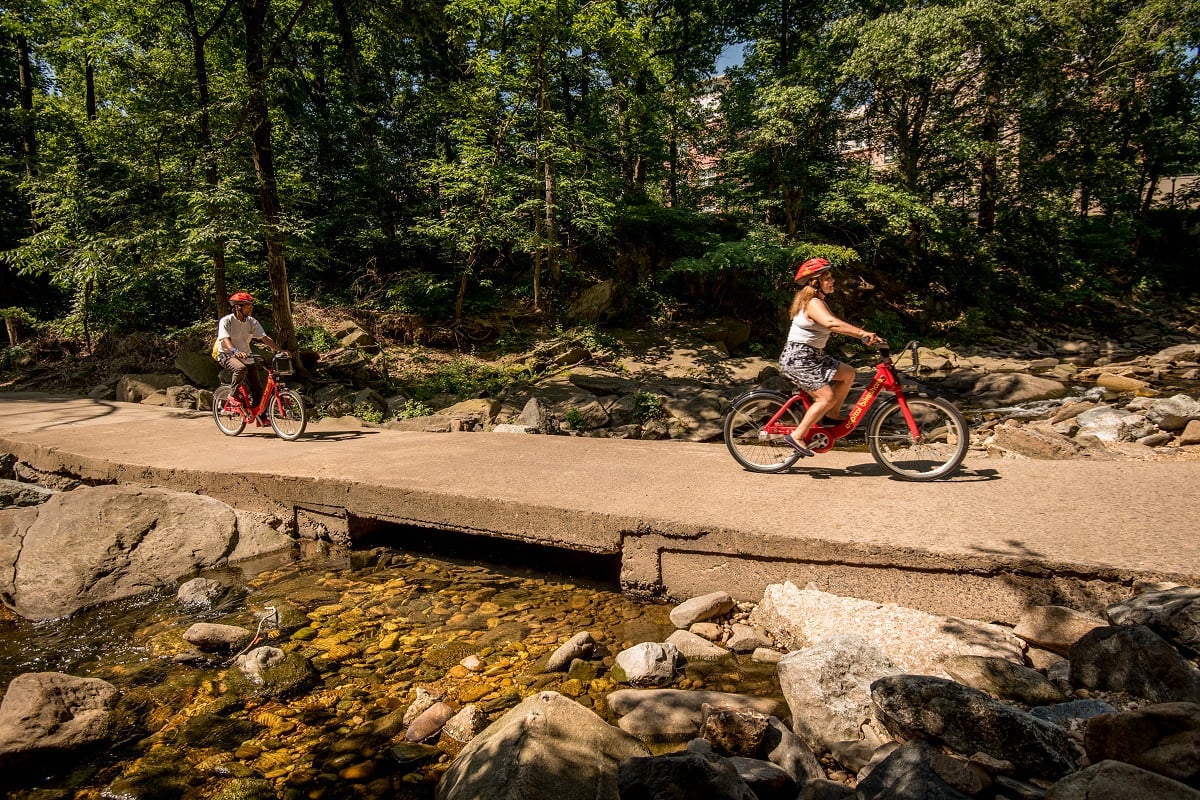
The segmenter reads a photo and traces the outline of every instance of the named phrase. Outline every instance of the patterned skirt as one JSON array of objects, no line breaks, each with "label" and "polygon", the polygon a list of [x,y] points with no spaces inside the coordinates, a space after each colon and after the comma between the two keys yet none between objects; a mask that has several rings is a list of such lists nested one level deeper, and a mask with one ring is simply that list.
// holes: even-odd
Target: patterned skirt
[{"label": "patterned skirt", "polygon": [[806,391],[812,392],[832,382],[840,363],[838,359],[824,353],[824,351],[803,343],[788,341],[779,359],[781,373]]}]

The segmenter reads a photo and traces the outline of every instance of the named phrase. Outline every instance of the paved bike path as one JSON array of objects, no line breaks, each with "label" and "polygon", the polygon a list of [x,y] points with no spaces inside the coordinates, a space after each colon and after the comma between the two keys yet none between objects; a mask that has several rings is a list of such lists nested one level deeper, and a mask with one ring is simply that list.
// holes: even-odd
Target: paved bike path
[{"label": "paved bike path", "polygon": [[337,523],[340,515],[508,537],[597,553],[622,554],[622,579],[632,588],[681,595],[721,587],[749,599],[771,580],[813,581],[822,589],[947,612],[1010,620],[1023,603],[1067,602],[1098,607],[1140,578],[1200,582],[1200,534],[1195,497],[1200,481],[1200,461],[1044,461],[991,459],[973,454],[955,479],[925,484],[892,480],[863,452],[836,451],[801,461],[789,472],[765,476],[741,470],[722,445],[480,433],[427,434],[358,427],[353,420],[321,420],[297,442],[283,442],[264,428],[225,438],[208,415],[113,402],[0,394],[0,448],[43,470],[72,472],[92,479],[137,482],[202,492],[239,506]]}]

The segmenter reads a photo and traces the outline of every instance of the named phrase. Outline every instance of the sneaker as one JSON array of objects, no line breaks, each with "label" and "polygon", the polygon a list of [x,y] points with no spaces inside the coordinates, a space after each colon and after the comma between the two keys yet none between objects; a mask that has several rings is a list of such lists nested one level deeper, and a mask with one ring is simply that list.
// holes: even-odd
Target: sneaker
[{"label": "sneaker", "polygon": [[837,426],[845,422],[845,418],[840,419],[827,416],[823,416],[819,423],[820,426],[828,428]]},{"label": "sneaker", "polygon": [[783,441],[793,449],[801,457],[810,457],[815,455],[814,451],[798,443],[792,438],[791,433],[783,436]]}]

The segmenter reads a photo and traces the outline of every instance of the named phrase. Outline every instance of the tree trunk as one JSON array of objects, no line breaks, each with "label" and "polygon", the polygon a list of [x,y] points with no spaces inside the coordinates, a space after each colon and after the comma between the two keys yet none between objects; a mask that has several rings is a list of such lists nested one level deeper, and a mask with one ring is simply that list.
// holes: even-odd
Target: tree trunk
[{"label": "tree trunk", "polygon": [[270,0],[242,0],[241,7],[246,33],[245,59],[250,91],[247,116],[251,131],[252,152],[259,192],[260,206],[263,215],[267,255],[268,273],[272,290],[272,304],[275,326],[275,339],[283,348],[294,351],[298,348],[290,304],[290,292],[282,230],[282,211],[277,185],[272,145],[272,130],[266,93],[267,68],[264,56],[265,22]]},{"label": "tree trunk", "polygon": [[780,12],[780,60],[779,67],[780,71],[786,71],[790,59],[790,24],[791,8],[789,0],[782,0]]},{"label": "tree trunk", "polygon": [[669,141],[668,186],[668,194],[669,204],[673,207],[678,207],[679,203],[678,184],[679,154],[679,141],[677,104],[673,99],[671,107],[671,123]]},{"label": "tree trunk", "polygon": [[538,57],[538,123],[541,157],[541,169],[543,181],[543,232],[545,244],[546,262],[551,285],[557,287],[561,276],[561,268],[558,250],[556,217],[555,212],[555,164],[552,154],[553,131],[549,118],[549,109],[548,76],[543,56]]},{"label": "tree trunk", "polygon": [[[212,190],[216,190],[219,184],[219,172],[211,134],[210,99],[205,48],[207,39],[223,20],[225,13],[224,8],[212,27],[205,33],[200,33],[193,0],[181,0],[187,18],[192,46],[194,67],[197,89],[199,139],[204,165],[205,184]],[[230,309],[228,301],[229,293],[226,280],[225,237],[219,237],[208,246],[213,262],[212,275],[213,279],[214,307],[218,318],[226,315]],[[210,204],[208,208],[210,219],[217,216],[219,212],[215,204]]]},{"label": "tree trunk", "polygon": [[4,318],[6,331],[10,345],[15,345],[19,343],[19,329],[16,319],[5,316]]},{"label": "tree trunk", "polygon": [[1153,202],[1157,191],[1158,183],[1161,177],[1159,168],[1144,170],[1143,177],[1146,188],[1141,200],[1139,211],[1139,223],[1137,227],[1137,233],[1131,245],[1131,256],[1136,259],[1140,254],[1145,241],[1145,232],[1147,227],[1145,221],[1153,206]]},{"label": "tree trunk", "polygon": [[34,121],[33,88],[33,77],[28,40],[23,36],[17,36],[20,106],[22,113],[22,145],[26,178],[34,178],[37,173],[37,151],[38,143]]},{"label": "tree trunk", "polygon": [[978,194],[977,217],[977,228],[982,235],[994,232],[997,206],[996,196],[999,183],[998,156],[1000,132],[1000,97],[997,89],[989,79],[983,98],[984,112],[981,136],[984,145],[980,161],[980,180]]}]

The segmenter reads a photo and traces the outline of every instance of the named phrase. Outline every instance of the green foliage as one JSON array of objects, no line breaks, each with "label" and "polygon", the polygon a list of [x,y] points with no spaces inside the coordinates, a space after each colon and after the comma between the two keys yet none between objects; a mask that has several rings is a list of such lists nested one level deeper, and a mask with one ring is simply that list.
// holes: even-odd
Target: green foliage
[{"label": "green foliage", "polygon": [[584,431],[588,429],[587,421],[583,414],[576,407],[571,407],[563,414],[563,420],[572,430],[579,431]]},{"label": "green foliage", "polygon": [[680,311],[681,302],[670,293],[653,284],[643,283],[635,286],[631,293],[631,304],[646,316],[653,325],[666,325],[675,320]]},{"label": "green foliage", "polygon": [[340,344],[335,336],[320,325],[306,325],[297,328],[296,333],[300,347],[313,352],[322,353],[335,349]]},{"label": "green foliage", "polygon": [[764,228],[755,228],[742,239],[717,243],[701,256],[677,259],[664,274],[663,281],[666,287],[682,287],[681,294],[707,301],[710,308],[735,313],[762,307],[775,308],[794,290],[793,276],[795,263],[816,256],[828,258],[836,265],[845,266],[857,261],[857,255],[853,249],[829,244],[802,243],[788,244],[776,233]]},{"label": "green foliage", "polygon": [[22,344],[17,344],[0,348],[0,371],[7,371],[14,368],[28,365],[31,359],[31,354],[28,348]]},{"label": "green foliage", "polygon": [[522,366],[500,367],[463,356],[457,356],[449,361],[439,364],[432,370],[418,374],[412,373],[400,379],[410,394],[420,400],[425,400],[437,394],[454,394],[465,398],[496,397],[505,388],[511,384],[529,377]]},{"label": "green foliage", "polygon": [[496,350],[502,354],[520,353],[528,350],[534,344],[534,337],[531,332],[513,328],[508,328],[500,332],[493,343]]},{"label": "green foliage", "polygon": [[579,324],[565,330],[561,325],[556,325],[554,331],[556,336],[576,342],[581,346],[594,353],[604,351],[615,354],[619,349],[619,345],[615,337],[601,330],[592,324]]},{"label": "green foliage", "polygon": [[894,348],[900,347],[913,337],[906,329],[898,314],[892,310],[877,310],[864,319],[861,324],[863,328],[875,332]]},{"label": "green foliage", "polygon": [[426,404],[416,399],[410,398],[405,401],[404,406],[399,409],[396,414],[396,419],[408,419],[432,415],[434,412],[432,408]]},{"label": "green foliage", "polygon": [[41,325],[34,315],[25,309],[18,307],[0,308],[0,315],[8,329],[14,333],[20,339],[37,332]]},{"label": "green foliage", "polygon": [[354,415],[365,422],[373,424],[379,424],[383,422],[385,416],[383,411],[375,407],[367,405],[364,405],[354,411]]},{"label": "green foliage", "polygon": [[455,288],[450,281],[427,272],[419,272],[403,276],[394,282],[386,289],[386,307],[390,310],[436,318],[443,318],[451,312],[455,297]]},{"label": "green foliage", "polygon": [[662,397],[656,393],[643,391],[637,391],[634,396],[634,418],[640,424],[645,424],[650,421],[664,418],[666,414],[662,406]]}]

